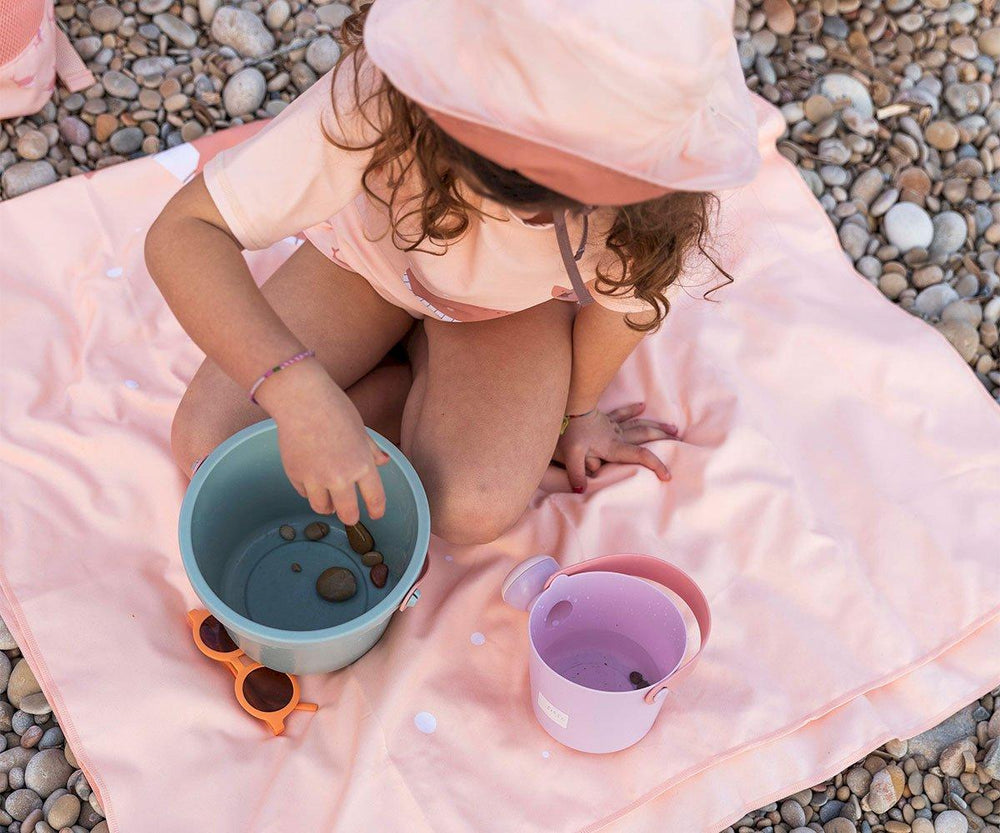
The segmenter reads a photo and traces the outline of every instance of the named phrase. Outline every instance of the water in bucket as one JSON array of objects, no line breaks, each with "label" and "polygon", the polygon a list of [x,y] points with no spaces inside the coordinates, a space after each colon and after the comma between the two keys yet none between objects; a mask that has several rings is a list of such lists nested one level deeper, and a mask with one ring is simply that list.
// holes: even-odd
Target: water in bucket
[{"label": "water in bucket", "polygon": [[554,640],[545,651],[545,662],[561,677],[590,689],[610,692],[631,691],[637,688],[630,680],[630,676],[638,671],[646,681],[658,681],[663,675],[648,651],[636,641],[619,632],[603,630],[585,630],[568,634],[563,638]]},{"label": "water in bucket", "polygon": [[531,611],[530,632],[539,656],[548,667],[562,678],[591,690],[607,692],[625,692],[637,689],[629,677],[636,671],[649,683],[658,681],[672,671],[680,661],[685,645],[684,626],[678,610],[660,590],[635,578],[614,574],[585,574],[556,582]]}]

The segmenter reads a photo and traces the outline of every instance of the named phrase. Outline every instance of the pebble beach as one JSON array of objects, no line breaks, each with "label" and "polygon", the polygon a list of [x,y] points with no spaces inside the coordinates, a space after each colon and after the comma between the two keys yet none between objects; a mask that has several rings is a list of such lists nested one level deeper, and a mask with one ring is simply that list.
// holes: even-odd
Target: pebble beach
[{"label": "pebble beach", "polygon": [[[734,29],[748,86],[781,109],[787,126],[778,149],[793,162],[837,229],[845,256],[888,300],[923,320],[951,344],[994,399],[1000,402],[1000,282],[997,246],[1000,242],[1000,19],[993,0],[954,3],[949,0],[737,0]],[[85,1],[56,4],[56,17],[97,79],[96,85],[72,95],[59,86],[44,108],[32,116],[0,122],[0,198],[9,199],[50,183],[173,147],[216,130],[276,115],[339,60],[338,27],[354,8],[334,1],[252,0],[230,5],[214,0]],[[917,739],[892,741],[827,781],[752,812],[722,833],[1000,833],[1000,689],[995,689]],[[0,621],[0,831],[11,833],[108,833],[103,813],[25,659]]]}]

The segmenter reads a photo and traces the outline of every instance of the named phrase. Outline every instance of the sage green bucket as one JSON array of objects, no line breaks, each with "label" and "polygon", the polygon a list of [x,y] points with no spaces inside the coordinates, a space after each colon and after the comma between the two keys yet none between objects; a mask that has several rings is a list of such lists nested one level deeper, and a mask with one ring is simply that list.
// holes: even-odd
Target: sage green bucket
[{"label": "sage green bucket", "polygon": [[[290,484],[280,459],[275,422],[269,419],[243,429],[219,445],[197,469],[183,499],[179,522],[179,543],[184,567],[196,594],[248,656],[275,670],[298,674],[334,671],[355,661],[378,642],[394,612],[412,606],[420,596],[416,586],[424,573],[430,532],[429,511],[425,492],[411,464],[393,444],[368,428],[370,436],[391,458],[379,471],[388,501],[384,517],[374,521],[361,506],[362,521],[369,530],[390,572],[384,588],[376,588],[335,516],[318,516]],[[330,602],[319,597],[314,586],[318,575],[333,565],[353,572],[358,592],[346,602]],[[319,520],[330,525],[330,534],[318,541],[308,541],[302,533],[306,525]],[[277,530],[287,524],[297,531],[294,540],[286,541]]]}]

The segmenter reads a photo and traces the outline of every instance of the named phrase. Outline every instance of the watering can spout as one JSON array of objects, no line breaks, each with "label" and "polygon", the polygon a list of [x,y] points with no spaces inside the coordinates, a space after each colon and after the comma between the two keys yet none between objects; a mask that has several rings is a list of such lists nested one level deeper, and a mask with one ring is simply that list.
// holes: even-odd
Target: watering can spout
[{"label": "watering can spout", "polygon": [[503,582],[502,597],[506,604],[523,611],[528,611],[536,599],[543,591],[547,582],[560,568],[558,564],[550,555],[537,555],[520,563],[512,569]]}]

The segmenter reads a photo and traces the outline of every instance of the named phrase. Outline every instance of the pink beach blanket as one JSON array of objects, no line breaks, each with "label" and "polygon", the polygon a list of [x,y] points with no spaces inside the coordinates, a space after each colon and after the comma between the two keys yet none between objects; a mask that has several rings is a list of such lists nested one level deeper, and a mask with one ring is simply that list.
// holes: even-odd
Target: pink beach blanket
[{"label": "pink beach blanket", "polygon": [[[192,646],[183,613],[197,603],[177,554],[176,521],[185,481],[170,459],[168,440],[172,412],[202,357],[172,317],[143,267],[143,233],[168,198],[218,149],[246,135],[238,130],[36,191],[0,206],[3,476],[0,611],[30,661],[116,833],[164,833],[185,828],[243,833],[310,831],[413,833],[716,832],[750,809],[820,781],[888,739],[919,733],[1000,682],[1000,514],[1000,410],[938,332],[893,306],[851,268],[826,217],[796,172],[773,148],[783,122],[775,109],[758,101],[763,168],[753,185],[723,195],[718,251],[737,282],[702,302],[698,286],[676,305],[664,330],[645,341],[607,392],[606,406],[646,398],[651,413],[680,425],[684,441],[654,447],[673,467],[669,485],[634,467],[608,468],[584,496],[543,487],[516,528],[492,545],[460,548],[432,542],[432,569],[420,604],[395,618],[381,644],[348,670],[303,679],[304,698],[321,705],[315,714],[295,713],[278,739],[235,706],[231,677]],[[671,560],[697,578],[713,607],[715,630],[698,671],[671,695],[652,733],[635,748],[609,756],[589,756],[560,747],[536,724],[528,702],[526,616],[501,605],[498,586],[516,560],[546,551],[565,563],[615,551],[647,552]],[[299,244],[291,238],[248,258],[261,281]]]}]

